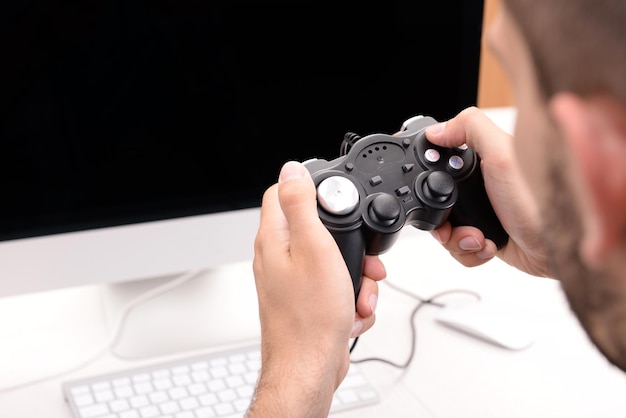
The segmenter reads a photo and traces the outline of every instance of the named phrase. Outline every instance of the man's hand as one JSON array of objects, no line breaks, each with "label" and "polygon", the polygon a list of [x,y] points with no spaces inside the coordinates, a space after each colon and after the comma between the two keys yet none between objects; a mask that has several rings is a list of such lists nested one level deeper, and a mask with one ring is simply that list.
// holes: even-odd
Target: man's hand
[{"label": "man's hand", "polygon": [[385,277],[385,268],[377,257],[365,257],[364,275],[355,312],[353,284],[344,260],[333,238],[321,221],[317,212],[316,191],[308,170],[298,162],[287,162],[281,171],[279,181],[264,193],[260,224],[255,243],[254,271],[259,302],[262,337],[262,368],[256,396],[249,416],[327,416],[334,392],[347,373],[349,365],[349,340],[370,328],[375,320],[374,311],[378,293],[377,281]]},{"label": "man's hand", "polygon": [[540,221],[538,209],[517,165],[513,148],[513,138],[498,127],[481,111],[473,106],[464,110],[451,120],[426,127],[426,136],[429,141],[440,146],[451,147],[466,144],[475,150],[481,159],[481,168],[487,193],[498,218],[509,235],[509,242],[498,252],[494,243],[484,237],[482,231],[470,226],[452,227],[448,222],[432,233],[457,260],[467,267],[481,265],[497,255],[509,264],[527,273],[539,276],[549,276],[549,271],[545,253],[540,242]]}]

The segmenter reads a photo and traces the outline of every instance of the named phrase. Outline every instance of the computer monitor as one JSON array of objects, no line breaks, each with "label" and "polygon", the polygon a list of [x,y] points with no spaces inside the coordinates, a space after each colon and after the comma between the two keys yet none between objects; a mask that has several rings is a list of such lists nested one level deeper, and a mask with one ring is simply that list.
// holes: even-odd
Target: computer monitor
[{"label": "computer monitor", "polygon": [[360,2],[249,0],[155,2],[130,0],[118,2],[5,2],[1,7],[0,40],[3,52],[0,82],[1,203],[0,208],[0,297],[97,283],[113,283],[168,276],[192,270],[251,260],[262,192],[275,180],[284,161],[337,157],[344,134],[394,133],[404,120],[419,113],[443,119],[476,102],[483,6],[482,0],[465,0]]}]

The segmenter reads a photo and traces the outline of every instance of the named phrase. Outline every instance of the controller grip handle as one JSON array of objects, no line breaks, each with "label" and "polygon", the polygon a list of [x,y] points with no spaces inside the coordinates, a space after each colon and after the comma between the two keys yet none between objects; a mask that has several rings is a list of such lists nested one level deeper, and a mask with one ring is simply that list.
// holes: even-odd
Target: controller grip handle
[{"label": "controller grip handle", "polygon": [[343,257],[351,277],[354,290],[355,300],[355,304],[360,290],[363,272],[363,266],[364,262],[366,245],[365,238],[360,228],[348,230],[330,231],[335,240]]},{"label": "controller grip handle", "polygon": [[499,250],[507,244],[509,238],[508,234],[502,225],[491,204],[485,188],[484,181],[480,171],[470,178],[459,191],[459,197],[449,217],[450,223],[454,226],[468,225],[477,227],[484,233],[485,237],[492,240],[496,245]]}]

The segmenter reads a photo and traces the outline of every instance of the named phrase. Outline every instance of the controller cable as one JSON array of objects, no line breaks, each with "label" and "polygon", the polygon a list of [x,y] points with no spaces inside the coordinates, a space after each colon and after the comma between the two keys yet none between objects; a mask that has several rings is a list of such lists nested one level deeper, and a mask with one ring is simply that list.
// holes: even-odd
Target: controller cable
[{"label": "controller cable", "polygon": [[344,134],[344,138],[341,144],[340,151],[340,156],[342,156],[347,155],[347,154],[350,149],[357,141],[361,139],[361,136],[353,132],[348,132]]},{"label": "controller cable", "polygon": [[198,269],[183,273],[164,283],[150,289],[138,295],[128,302],[123,306],[115,324],[106,341],[90,355],[84,359],[80,360],[75,364],[63,370],[55,372],[26,381],[4,387],[0,387],[0,394],[57,378],[60,378],[71,373],[79,370],[95,362],[107,353],[115,355],[115,347],[119,340],[127,318],[132,310],[145,302],[163,294],[187,282],[203,273],[205,269]]},{"label": "controller cable", "polygon": [[[444,307],[446,304],[436,301],[441,297],[457,293],[465,293],[473,296],[480,300],[481,296],[477,293],[473,291],[465,289],[451,289],[437,293],[428,298],[424,298],[385,280],[383,282],[396,291],[416,299],[418,303],[410,314],[411,343],[410,352],[404,363],[399,363],[383,358],[375,357],[371,357],[359,359],[351,359],[350,363],[362,363],[372,361],[382,362],[394,367],[403,369],[409,366],[413,359],[416,350],[417,336],[417,332],[414,319],[421,308],[428,305],[440,307]],[[352,353],[355,347],[359,337],[355,337],[350,347],[350,353]]]}]

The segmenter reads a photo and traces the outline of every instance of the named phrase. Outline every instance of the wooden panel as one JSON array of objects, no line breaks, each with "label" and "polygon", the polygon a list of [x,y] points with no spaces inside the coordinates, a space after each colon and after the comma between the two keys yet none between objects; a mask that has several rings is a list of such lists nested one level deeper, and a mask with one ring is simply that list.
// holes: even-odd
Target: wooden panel
[{"label": "wooden panel", "polygon": [[477,103],[479,107],[492,107],[509,106],[513,105],[513,101],[512,96],[508,82],[499,64],[486,46],[486,41],[485,30],[494,18],[500,4],[500,0],[485,0],[484,11],[482,45],[481,52]]}]

